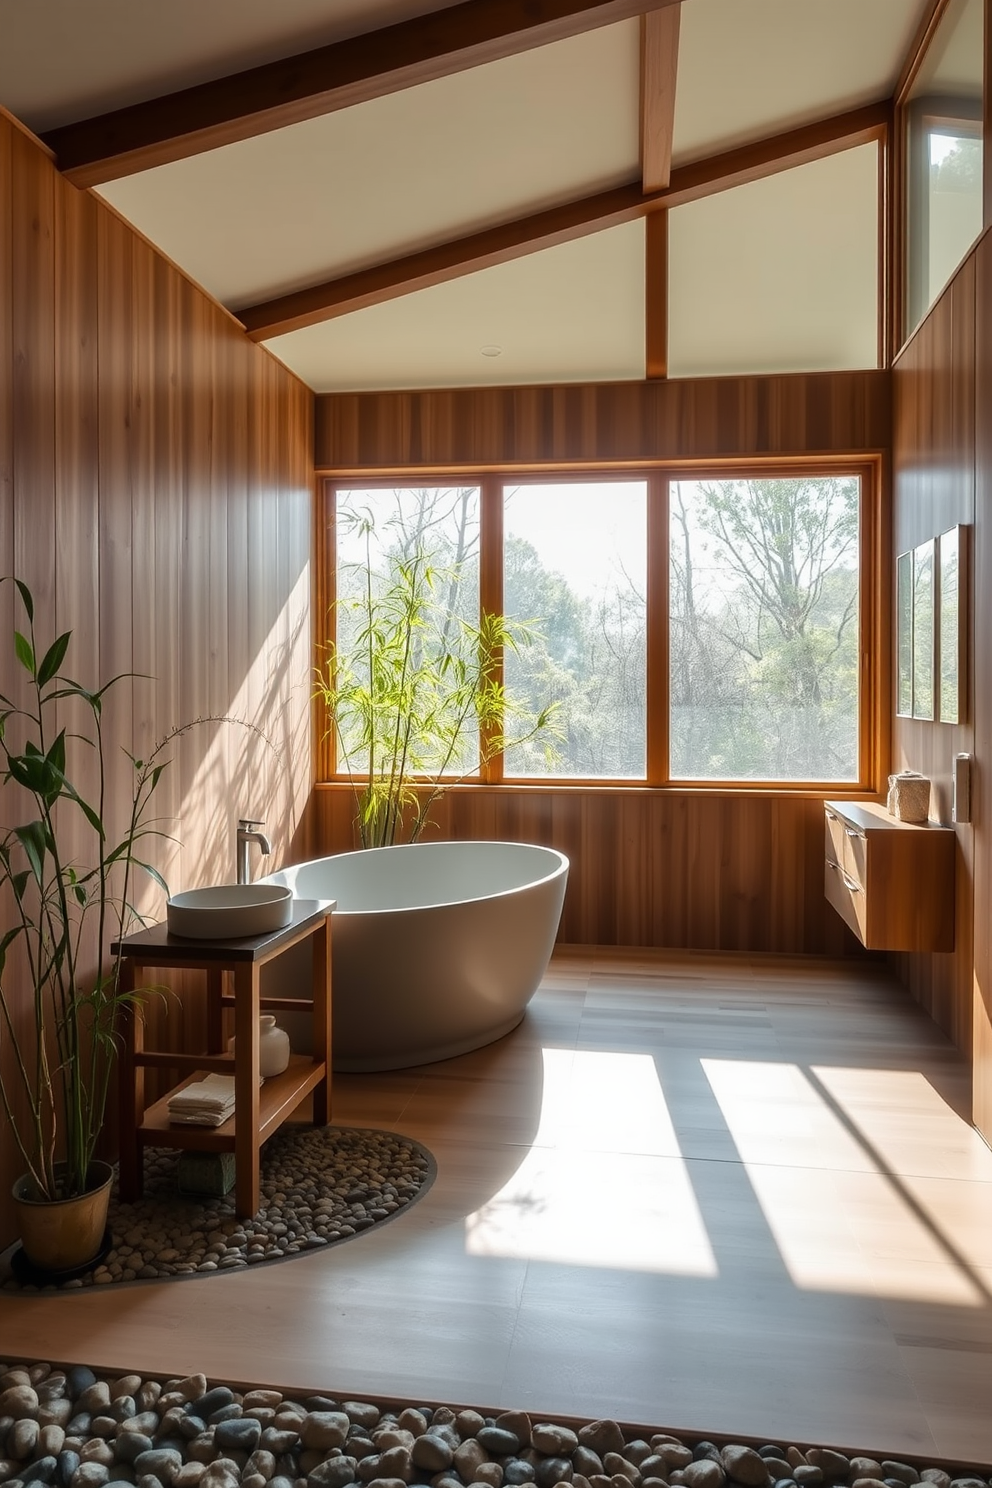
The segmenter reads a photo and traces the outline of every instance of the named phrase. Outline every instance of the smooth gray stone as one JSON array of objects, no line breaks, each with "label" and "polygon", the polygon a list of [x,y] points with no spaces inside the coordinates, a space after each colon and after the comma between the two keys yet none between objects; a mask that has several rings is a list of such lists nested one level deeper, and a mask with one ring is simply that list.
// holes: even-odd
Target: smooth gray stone
[{"label": "smooth gray stone", "polygon": [[129,1395],[123,1395],[113,1400],[103,1413],[119,1423],[132,1418],[137,1415],[137,1407],[134,1398]]},{"label": "smooth gray stone", "polygon": [[19,1472],[20,1479],[24,1484],[35,1483],[50,1484],[55,1480],[58,1468],[57,1458],[53,1456],[44,1456],[25,1466]]},{"label": "smooth gray stone", "polygon": [[785,1455],[784,1449],[776,1444],[766,1444],[756,1449],[759,1455],[767,1459],[771,1458],[780,1459],[784,1459]]},{"label": "smooth gray stone", "polygon": [[69,1449],[64,1449],[58,1455],[57,1460],[58,1468],[57,1479],[63,1488],[68,1488],[75,1473],[81,1464],[81,1459],[77,1451]]},{"label": "smooth gray stone", "polygon": [[505,1457],[513,1455],[519,1452],[523,1444],[516,1432],[494,1425],[484,1427],[478,1432],[477,1439],[487,1452],[496,1457]]},{"label": "smooth gray stone", "polygon": [[[883,1459],[881,1464],[883,1477],[896,1479],[907,1485],[912,1485],[920,1481],[921,1476],[918,1470],[910,1465],[898,1460]],[[807,1455],[811,1461],[811,1453]]]},{"label": "smooth gray stone", "polygon": [[639,1483],[641,1478],[640,1470],[635,1464],[620,1453],[607,1452],[603,1460],[603,1471],[612,1478],[622,1478],[633,1484]]},{"label": "smooth gray stone", "polygon": [[261,1424],[252,1418],[238,1417],[223,1420],[216,1426],[214,1436],[215,1444],[222,1449],[232,1449],[251,1453],[260,1444],[262,1432]]},{"label": "smooth gray stone", "polygon": [[101,1488],[108,1482],[109,1468],[103,1464],[93,1461],[89,1462],[83,1461],[73,1476],[71,1488]]},{"label": "smooth gray stone", "polygon": [[504,1484],[517,1485],[534,1482],[537,1473],[534,1466],[518,1457],[514,1457],[507,1460],[504,1464]]},{"label": "smooth gray stone", "polygon": [[350,1424],[349,1417],[343,1411],[313,1410],[306,1415],[299,1428],[300,1439],[304,1448],[326,1451],[335,1447],[343,1447],[347,1440]]},{"label": "smooth gray stone", "polygon": [[154,1443],[149,1437],[139,1432],[127,1431],[121,1433],[116,1439],[113,1445],[116,1457],[119,1461],[134,1464],[139,1456],[154,1449]]},{"label": "smooth gray stone", "polygon": [[153,1475],[161,1480],[165,1488],[169,1488],[176,1473],[183,1464],[183,1457],[180,1451],[168,1447],[158,1446],[142,1453],[134,1461],[133,1466],[137,1476]]},{"label": "smooth gray stone", "polygon": [[211,1411],[207,1418],[208,1424],[216,1424],[233,1419],[240,1419],[243,1414],[242,1407],[234,1401]]},{"label": "smooth gray stone", "polygon": [[920,1476],[922,1481],[934,1484],[936,1488],[950,1488],[951,1479],[949,1474],[945,1471],[941,1469],[933,1467],[928,1467],[923,1469]]},{"label": "smooth gray stone", "polygon": [[704,1439],[696,1443],[693,1449],[693,1460],[697,1461],[704,1460],[711,1460],[717,1463],[722,1467],[722,1456],[718,1447],[712,1442]]},{"label": "smooth gray stone", "polygon": [[574,1471],[570,1458],[556,1456],[546,1458],[536,1465],[536,1471],[535,1480],[539,1488],[552,1488],[559,1483],[571,1481],[574,1475]]},{"label": "smooth gray stone", "polygon": [[92,1414],[105,1412],[105,1408],[110,1405],[110,1396],[109,1387],[105,1381],[97,1379],[82,1391],[76,1402],[77,1411],[85,1411]]},{"label": "smooth gray stone", "polygon": [[25,1462],[34,1455],[40,1436],[40,1429],[36,1420],[32,1416],[16,1420],[7,1435],[6,1455],[20,1462]]},{"label": "smooth gray stone", "polygon": [[726,1474],[721,1462],[710,1457],[706,1456],[688,1463],[681,1471],[681,1480],[689,1488],[721,1488],[726,1479]]},{"label": "smooth gray stone", "polygon": [[295,1430],[284,1430],[273,1427],[267,1427],[261,1432],[260,1445],[277,1456],[294,1451],[298,1448],[300,1440],[299,1433]]},{"label": "smooth gray stone", "polygon": [[273,1478],[276,1472],[276,1459],[272,1453],[263,1448],[257,1448],[250,1456],[245,1466],[245,1474],[260,1474],[267,1482]]},{"label": "smooth gray stone", "polygon": [[212,1412],[234,1403],[234,1392],[226,1386],[216,1386],[197,1398],[188,1402],[187,1409],[190,1414],[194,1414],[208,1421]]},{"label": "smooth gray stone", "polygon": [[625,1444],[623,1434],[618,1423],[614,1420],[600,1419],[586,1424],[579,1429],[577,1436],[580,1444],[590,1448],[602,1458],[608,1450],[622,1453]]},{"label": "smooth gray stone", "polygon": [[0,1396],[0,1415],[8,1415],[18,1419],[37,1416],[40,1404],[37,1392],[29,1384],[18,1384],[8,1387]]},{"label": "smooth gray stone", "polygon": [[[187,1415],[181,1411],[177,1411],[174,1428],[179,1436],[186,1440],[191,1440],[207,1430],[206,1422],[201,1418],[195,1415]],[[165,1426],[164,1419],[161,1426]]]},{"label": "smooth gray stone", "polygon": [[[159,1478],[154,1474],[145,1474],[138,1477],[137,1482],[137,1488],[164,1488],[164,1486]],[[119,1478],[115,1479],[115,1473],[116,1469],[111,1469],[110,1481],[128,1481],[124,1478]]]},{"label": "smooth gray stone", "polygon": [[800,1488],[812,1488],[824,1482],[824,1475],[821,1468],[812,1464],[803,1465],[799,1464],[793,1470],[793,1477]]},{"label": "smooth gray stone", "polygon": [[80,1365],[72,1365],[66,1369],[66,1393],[74,1399],[96,1382],[96,1375],[89,1367]]},{"label": "smooth gray stone", "polygon": [[[810,1448],[806,1454],[808,1464],[820,1468],[825,1478],[829,1480],[838,1480],[846,1478],[850,1470],[850,1459],[843,1454],[834,1450],[823,1448]],[[913,1469],[909,1469],[913,1474],[912,1482],[917,1481],[918,1476]]]},{"label": "smooth gray stone", "polygon": [[344,1401],[341,1405],[342,1410],[354,1424],[370,1429],[378,1424],[380,1416],[379,1408],[369,1403],[354,1401]]},{"label": "smooth gray stone", "polygon": [[588,1477],[597,1474],[602,1474],[604,1470],[602,1460],[598,1454],[587,1446],[579,1444],[571,1456],[575,1473]]},{"label": "smooth gray stone", "polygon": [[625,1444],[621,1455],[640,1469],[643,1463],[652,1453],[652,1449],[649,1443],[642,1439],[633,1439]]}]

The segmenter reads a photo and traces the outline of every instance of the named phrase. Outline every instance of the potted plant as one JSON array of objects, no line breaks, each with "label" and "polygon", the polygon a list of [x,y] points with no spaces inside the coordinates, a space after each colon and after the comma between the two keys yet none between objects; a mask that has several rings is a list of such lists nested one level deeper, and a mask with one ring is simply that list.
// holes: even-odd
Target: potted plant
[{"label": "potted plant", "polygon": [[[142,839],[157,832],[146,823],[148,806],[166,764],[158,759],[161,744],[147,762],[128,756],[134,780],[129,813],[118,841],[107,833],[108,770],[103,731],[104,703],[123,676],[92,692],[63,674],[72,632],[62,633],[39,655],[31,590],[15,579],[27,625],[13,634],[16,657],[25,675],[25,701],[20,704],[0,693],[0,766],[6,818],[23,802],[23,824],[0,829],[0,902],[6,923],[0,936],[0,1103],[26,1169],[14,1188],[24,1253],[33,1267],[50,1273],[84,1268],[101,1249],[113,1170],[94,1156],[104,1122],[115,1044],[115,1020],[123,998],[120,958],[107,956],[109,940],[124,936],[136,917],[131,906],[137,870],[166,887],[156,869],[138,856]],[[89,800],[77,785],[85,756],[93,785]],[[86,856],[71,855],[66,842],[89,842]],[[79,729],[58,725],[67,715],[84,722]]]},{"label": "potted plant", "polygon": [[353,786],[361,847],[368,848],[417,841],[429,822],[431,809],[441,793],[511,746],[540,737],[550,762],[555,756],[556,703],[534,713],[508,698],[502,683],[502,653],[531,644],[535,627],[487,612],[477,620],[460,613],[457,600],[463,575],[458,560],[446,562],[422,540],[373,556],[373,547],[382,548],[374,514],[365,510],[346,517],[364,546],[364,562],[351,564],[350,583],[335,602],[336,638],[326,643],[324,664],[318,669],[316,691],[334,733],[338,755]]}]

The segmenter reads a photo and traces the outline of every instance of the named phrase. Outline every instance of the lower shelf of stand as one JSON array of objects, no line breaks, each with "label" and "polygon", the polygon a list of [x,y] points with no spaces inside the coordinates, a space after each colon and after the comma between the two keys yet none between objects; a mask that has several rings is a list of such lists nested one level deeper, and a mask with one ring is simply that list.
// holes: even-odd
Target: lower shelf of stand
[{"label": "lower shelf of stand", "polygon": [[[236,1150],[237,1113],[218,1127],[170,1124],[168,1101],[178,1090],[207,1076],[205,1072],[195,1072],[146,1109],[137,1134],[142,1145],[171,1147],[184,1150],[224,1152]],[[276,1130],[325,1075],[326,1064],[303,1055],[293,1055],[285,1072],[264,1080],[259,1090],[259,1145]]]}]

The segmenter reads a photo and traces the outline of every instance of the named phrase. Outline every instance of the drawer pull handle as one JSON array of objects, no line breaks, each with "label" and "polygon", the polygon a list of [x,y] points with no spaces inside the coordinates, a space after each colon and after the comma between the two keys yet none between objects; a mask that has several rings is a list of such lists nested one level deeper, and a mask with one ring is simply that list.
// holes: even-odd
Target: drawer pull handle
[{"label": "drawer pull handle", "polygon": [[849,837],[860,841],[864,841],[864,834],[859,831],[855,828],[845,825],[844,828],[845,835]]},{"label": "drawer pull handle", "polygon": [[853,893],[864,893],[863,887],[853,879],[836,863],[827,858],[827,865],[839,874],[848,890]]}]

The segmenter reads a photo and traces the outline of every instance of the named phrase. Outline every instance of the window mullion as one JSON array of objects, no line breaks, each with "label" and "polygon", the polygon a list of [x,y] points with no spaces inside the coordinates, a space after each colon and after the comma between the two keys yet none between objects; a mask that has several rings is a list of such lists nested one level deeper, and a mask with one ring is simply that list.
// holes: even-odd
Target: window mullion
[{"label": "window mullion", "polygon": [[669,779],[670,694],[669,586],[669,479],[666,473],[657,470],[648,477],[647,522],[646,714],[647,742],[647,780],[649,785],[662,785]]},{"label": "window mullion", "polygon": [[[490,474],[483,477],[480,484],[480,617],[502,615],[504,606],[503,589],[503,483],[500,475]],[[487,784],[499,784],[503,778],[503,754],[499,752],[480,767],[480,781]],[[497,683],[503,683],[503,658],[501,652],[497,659]],[[484,748],[487,741],[479,739]]]}]

